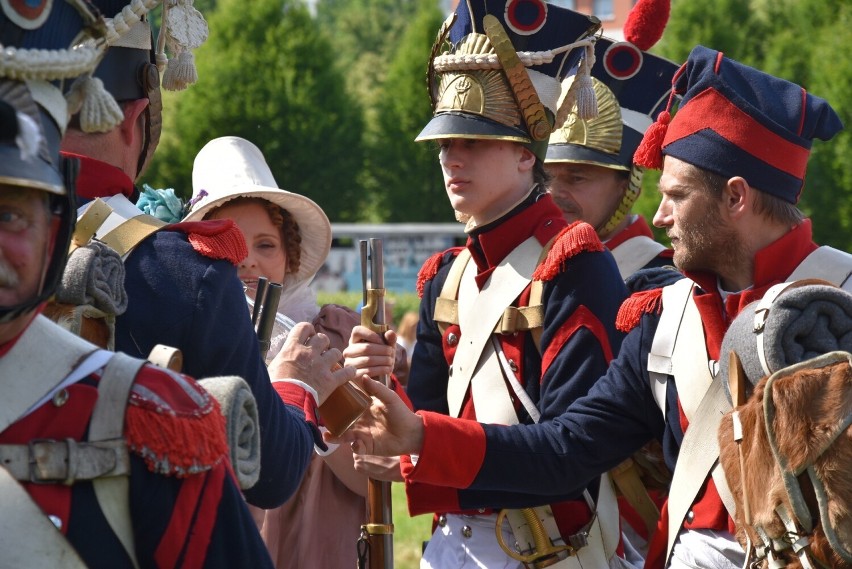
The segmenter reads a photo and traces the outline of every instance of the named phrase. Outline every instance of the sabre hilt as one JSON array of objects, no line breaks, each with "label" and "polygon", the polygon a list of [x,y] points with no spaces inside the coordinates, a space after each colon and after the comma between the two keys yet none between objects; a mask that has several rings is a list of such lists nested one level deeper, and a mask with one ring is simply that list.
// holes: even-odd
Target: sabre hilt
[{"label": "sabre hilt", "polygon": [[507,555],[524,563],[528,568],[541,569],[557,563],[567,556],[575,554],[578,549],[572,545],[555,545],[548,535],[542,522],[533,508],[524,508],[519,510],[530,530],[533,542],[531,551],[522,553],[510,548],[505,542],[502,532],[503,522],[509,510],[501,510],[498,514],[496,521],[496,537],[499,545]]}]

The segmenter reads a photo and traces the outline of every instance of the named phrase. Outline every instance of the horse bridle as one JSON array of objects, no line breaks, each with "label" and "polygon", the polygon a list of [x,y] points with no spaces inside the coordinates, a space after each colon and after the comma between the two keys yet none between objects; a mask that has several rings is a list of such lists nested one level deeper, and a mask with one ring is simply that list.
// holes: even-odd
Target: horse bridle
[{"label": "horse bridle", "polygon": [[[821,479],[814,469],[814,461],[829,449],[841,434],[852,425],[852,413],[848,413],[840,420],[831,436],[812,460],[795,470],[791,469],[786,458],[780,451],[773,426],[776,413],[776,407],[773,395],[773,385],[778,380],[792,375],[802,370],[817,369],[841,362],[852,364],[852,353],[836,351],[778,370],[768,378],[764,387],[763,409],[764,426],[773,455],[781,473],[790,508],[784,502],[775,507],[775,513],[786,529],[786,533],[780,538],[771,538],[764,527],[751,523],[747,495],[742,493],[746,522],[758,535],[763,543],[753,549],[750,538],[747,547],[746,567],[755,566],[766,558],[770,568],[784,568],[785,564],[778,555],[790,549],[796,554],[804,568],[825,567],[808,552],[817,517],[808,505],[803,492],[799,477],[806,472],[817,500],[819,520],[830,547],[847,563],[852,564],[852,552],[845,548],[830,522],[826,489]],[[736,433],[739,428],[741,438],[742,427],[737,415],[734,419]],[[742,459],[739,467],[744,470]]]}]

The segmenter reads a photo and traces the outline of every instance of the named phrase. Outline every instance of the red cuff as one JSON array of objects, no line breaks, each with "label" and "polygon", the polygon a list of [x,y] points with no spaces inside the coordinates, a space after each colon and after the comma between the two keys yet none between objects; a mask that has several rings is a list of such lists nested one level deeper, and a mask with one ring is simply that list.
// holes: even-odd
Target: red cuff
[{"label": "red cuff", "polygon": [[298,385],[286,382],[280,381],[272,383],[274,388],[284,403],[291,405],[300,409],[304,412],[306,420],[315,426],[319,424],[318,417],[318,407],[312,395]]},{"label": "red cuff", "polygon": [[460,511],[458,500],[458,493],[456,489],[445,487],[418,483],[414,483],[406,481],[405,486],[409,515],[414,516],[429,513],[454,512]]},{"label": "red cuff", "polygon": [[424,483],[455,488],[466,488],[471,484],[480,470],[485,454],[485,434],[481,424],[476,421],[452,418],[442,414],[425,412],[419,412],[424,422],[424,442],[416,465],[407,467],[403,464],[403,474],[407,481]]}]

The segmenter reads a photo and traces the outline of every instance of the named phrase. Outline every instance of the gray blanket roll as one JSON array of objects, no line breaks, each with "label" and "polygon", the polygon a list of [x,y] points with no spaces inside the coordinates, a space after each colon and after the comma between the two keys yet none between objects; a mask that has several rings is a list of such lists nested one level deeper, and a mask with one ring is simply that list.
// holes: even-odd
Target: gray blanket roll
[{"label": "gray blanket roll", "polygon": [[222,376],[200,379],[199,383],[218,401],[226,423],[226,428],[232,466],[241,488],[245,490],[254,486],[259,478],[260,470],[260,429],[256,401],[247,383],[238,376]]},{"label": "gray blanket roll", "polygon": [[[763,349],[767,365],[771,373],[792,365],[832,351],[843,351],[852,352],[852,294],[830,285],[812,284],[794,288],[788,288],[779,295],[768,311],[763,334]],[[725,335],[720,352],[720,375],[729,400],[727,379],[728,375],[728,354],[732,349],[739,357],[750,383],[754,385],[766,375],[758,356],[757,333],[754,329],[756,302],[745,307],[733,322]]]},{"label": "gray blanket roll", "polygon": [[72,252],[69,258],[56,294],[57,302],[75,305],[90,305],[107,314],[120,315],[126,311],[128,299],[124,285],[125,269],[120,256],[108,246],[98,241],[93,241],[83,247],[79,247]]}]

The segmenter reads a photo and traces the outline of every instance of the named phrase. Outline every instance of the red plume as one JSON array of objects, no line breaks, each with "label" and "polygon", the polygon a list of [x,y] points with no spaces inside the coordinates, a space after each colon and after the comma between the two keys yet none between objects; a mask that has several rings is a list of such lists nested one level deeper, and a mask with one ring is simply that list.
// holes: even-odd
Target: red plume
[{"label": "red plume", "polygon": [[661,169],[662,165],[662,146],[671,118],[669,111],[665,110],[660,113],[656,121],[649,126],[639,146],[634,154],[633,160],[634,164],[650,169]]},{"label": "red plume", "polygon": [[638,0],[629,13],[623,29],[625,39],[644,51],[648,50],[660,40],[670,15],[670,0]]}]

